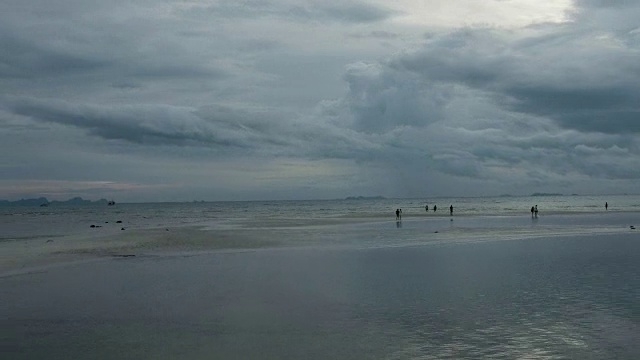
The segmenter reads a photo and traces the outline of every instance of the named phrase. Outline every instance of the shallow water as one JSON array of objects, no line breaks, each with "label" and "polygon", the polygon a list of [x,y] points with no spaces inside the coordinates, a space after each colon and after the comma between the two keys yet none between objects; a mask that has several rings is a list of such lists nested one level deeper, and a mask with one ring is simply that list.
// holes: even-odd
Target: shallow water
[{"label": "shallow water", "polygon": [[[259,239],[257,249],[202,253],[162,254],[140,250],[132,258],[106,258],[0,276],[0,351],[13,359],[45,358],[50,359],[208,359],[212,358],[269,359],[409,359],[639,359],[640,349],[640,236],[628,226],[640,224],[637,197],[609,198],[610,211],[599,208],[605,198],[591,197],[455,199],[455,214],[424,212],[423,199],[383,200],[156,204],[118,204],[114,207],[0,208],[0,246],[42,246],[49,239],[61,236],[90,237],[129,230],[168,227],[178,238],[195,234],[179,227],[196,225],[214,240],[222,236],[229,242]],[[534,200],[541,210],[538,218],[531,218],[528,208]],[[394,209],[403,208],[403,221],[395,222]]]},{"label": "shallow water", "polygon": [[[562,215],[600,215],[634,213],[640,212],[640,195],[619,196],[565,196],[411,199],[334,200],[221,202],[120,204],[113,206],[80,206],[51,205],[47,207],[0,206],[0,241],[10,241],[24,238],[61,236],[75,234],[90,236],[99,233],[120,231],[122,227],[130,229],[171,227],[202,224],[218,228],[254,227],[258,224],[266,224],[270,221],[281,222],[285,220],[323,220],[340,219],[344,221],[353,220],[379,219],[394,220],[397,207],[403,209],[403,220],[417,219],[449,219],[448,205],[454,204],[454,218],[472,217],[478,219],[485,217],[496,217],[517,218],[523,221],[530,219],[530,207],[537,203],[540,210],[539,219]],[[610,203],[609,211],[603,210],[605,201]],[[439,204],[438,211],[433,213],[433,204]],[[90,228],[90,224],[102,226],[98,229]],[[429,213],[424,210],[425,204],[429,205]]]},{"label": "shallow water", "polygon": [[0,348],[13,359],[41,358],[54,359],[82,358],[119,359],[199,359],[222,358],[263,359],[357,359],[368,358],[391,359],[515,359],[638,359],[640,355],[640,240],[634,234],[532,238],[520,240],[446,243],[380,248],[291,248],[176,256],[147,256],[110,260],[50,269],[46,272],[0,278],[3,300],[0,304],[2,332]]}]

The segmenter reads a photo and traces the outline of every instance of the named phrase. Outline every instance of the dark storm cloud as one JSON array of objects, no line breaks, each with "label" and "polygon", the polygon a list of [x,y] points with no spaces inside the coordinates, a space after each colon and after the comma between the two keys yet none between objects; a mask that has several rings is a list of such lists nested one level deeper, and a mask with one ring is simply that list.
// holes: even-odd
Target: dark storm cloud
[{"label": "dark storm cloud", "polygon": [[240,18],[253,19],[263,17],[274,17],[296,21],[333,22],[354,23],[367,23],[383,21],[397,14],[395,11],[358,1],[346,1],[335,3],[328,3],[320,1],[307,2],[302,5],[298,2],[284,3],[280,2],[258,1],[245,0],[247,1],[224,1],[214,5],[193,8],[188,11],[192,14],[197,14],[202,12],[219,15],[225,18]]},{"label": "dark storm cloud", "polygon": [[574,0],[577,5],[581,8],[587,8],[591,7],[598,8],[618,8],[633,7],[637,6],[636,1],[630,0]]},{"label": "dark storm cloud", "polygon": [[364,156],[377,146],[355,133],[319,122],[313,123],[291,119],[291,117],[269,111],[251,111],[221,106],[208,106],[197,109],[164,105],[140,105],[118,106],[81,105],[55,101],[27,100],[23,99],[14,101],[10,108],[13,113],[41,123],[53,123],[85,130],[88,134],[107,140],[119,140],[138,145],[153,147],[179,146],[204,147],[225,153],[233,153],[240,156],[250,154],[264,156],[293,156],[319,159],[327,157],[344,159]]},{"label": "dark storm cloud", "polygon": [[365,33],[358,33],[350,34],[349,37],[356,39],[375,39],[383,41],[392,40],[400,38],[399,34],[387,31],[372,31]]},{"label": "dark storm cloud", "polygon": [[[464,31],[442,35],[428,41],[422,50],[396,59],[390,66],[389,72],[399,69],[415,73],[427,83],[440,83],[455,84],[491,93],[497,101],[510,110],[554,119],[558,125],[583,131],[594,131],[610,133],[640,132],[640,124],[634,120],[640,111],[640,83],[633,77],[640,73],[640,54],[636,48],[601,44],[594,33],[575,33],[561,25],[551,36],[545,32],[540,37],[514,38],[512,34],[496,30]],[[587,49],[580,48],[590,42],[595,42],[595,46]]]},{"label": "dark storm cloud", "polygon": [[442,118],[441,109],[450,97],[450,89],[448,85],[424,83],[422,79],[409,72],[396,70],[390,67],[386,67],[375,64],[358,63],[349,66],[344,77],[345,81],[349,84],[349,93],[345,100],[354,117],[354,125],[356,130],[366,133],[383,133],[402,126],[410,126],[423,127]]},{"label": "dark storm cloud", "polygon": [[103,82],[130,83],[134,82],[131,78],[140,77],[144,80],[221,78],[228,75],[228,71],[221,70],[209,56],[208,47],[192,49],[188,46],[187,36],[178,31],[185,27],[175,18],[145,12],[164,5],[162,1],[154,3],[140,2],[114,2],[111,7],[101,3],[68,1],[53,5],[49,2],[26,2],[10,1],[0,4],[0,12],[14,16],[3,16],[0,25],[0,78],[49,79],[59,77],[69,77],[61,81],[60,86],[90,84],[94,86]]},{"label": "dark storm cloud", "polygon": [[311,19],[315,19],[318,18],[345,22],[350,23],[365,23],[382,21],[387,19],[396,14],[394,11],[374,6],[368,4],[355,2],[352,3],[346,2],[329,5],[322,5],[311,11],[304,9],[302,13],[306,15]]},{"label": "dark storm cloud", "polygon": [[[354,64],[347,69],[345,79],[350,86],[341,106],[353,116],[351,126],[362,134],[380,134],[380,140],[393,133],[399,134],[398,142],[424,153],[422,165],[431,170],[461,178],[503,182],[517,182],[540,186],[551,184],[565,187],[580,179],[632,179],[640,177],[640,145],[636,136],[640,131],[640,45],[637,28],[628,26],[635,15],[640,16],[638,6],[627,6],[619,22],[610,13],[613,8],[585,2],[582,8],[575,9],[570,22],[557,24],[540,24],[521,29],[467,28],[428,34],[420,48],[397,55],[386,61]],[[395,142],[383,139],[386,148]],[[402,158],[407,159],[409,152],[403,150]]]},{"label": "dark storm cloud", "polygon": [[[205,145],[225,148],[226,147],[251,147],[252,135],[240,126],[215,126],[199,117],[190,109],[163,105],[147,106],[112,106],[80,105],[61,102],[22,100],[14,103],[12,109],[15,114],[28,117],[34,121],[54,123],[78,128],[86,130],[89,134],[109,140],[115,139],[143,145]],[[221,121],[217,125],[228,125],[234,123],[223,116],[226,121]]]},{"label": "dark storm cloud", "polygon": [[99,59],[84,56],[50,48],[33,42],[27,39],[22,39],[7,33],[0,35],[0,78],[30,78],[57,75],[63,75],[71,73],[94,71],[102,69],[109,65],[109,62]]},{"label": "dark storm cloud", "polygon": [[635,133],[640,133],[640,109],[632,109],[630,110],[594,111],[582,113],[575,113],[566,115],[558,118],[558,123],[565,128],[575,128],[584,131],[618,134]]}]

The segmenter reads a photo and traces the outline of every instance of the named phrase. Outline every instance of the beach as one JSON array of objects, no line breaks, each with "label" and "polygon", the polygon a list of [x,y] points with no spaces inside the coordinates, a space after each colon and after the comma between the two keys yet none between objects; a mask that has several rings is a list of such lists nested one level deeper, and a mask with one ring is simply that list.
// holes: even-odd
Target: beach
[{"label": "beach", "polygon": [[524,216],[440,216],[432,217],[405,215],[404,220],[400,222],[381,217],[351,218],[347,217],[323,218],[301,218],[289,217],[247,218],[228,220],[224,222],[199,219],[198,223],[187,223],[164,219],[157,223],[150,221],[139,223],[128,221],[123,223],[96,221],[85,219],[77,221],[77,225],[51,231],[51,226],[41,226],[45,231],[19,229],[20,233],[10,234],[0,242],[0,275],[11,275],[78,261],[84,262],[112,257],[137,256],[156,254],[290,247],[388,247],[460,242],[490,241],[542,237],[626,233],[640,217],[634,212],[599,214],[563,214],[548,216],[543,220]]},{"label": "beach", "polygon": [[328,359],[475,359],[479,358],[574,359],[637,359],[640,355],[640,240],[628,224],[639,217],[637,213],[545,215],[536,220],[526,216],[469,216],[429,218],[407,214],[401,223],[385,218],[316,218],[266,217],[179,224],[153,220],[151,226],[117,225],[86,229],[67,235],[20,238],[2,241],[2,255],[0,320],[2,331],[0,349],[12,359],[46,358],[51,359],[211,359]]}]

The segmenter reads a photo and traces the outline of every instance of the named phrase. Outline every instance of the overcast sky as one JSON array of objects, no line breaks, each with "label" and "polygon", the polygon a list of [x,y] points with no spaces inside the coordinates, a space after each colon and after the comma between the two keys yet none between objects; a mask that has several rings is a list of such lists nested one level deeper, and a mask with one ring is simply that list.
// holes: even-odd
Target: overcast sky
[{"label": "overcast sky", "polygon": [[4,0],[0,2],[0,200],[43,196],[61,201],[77,195],[88,199],[109,198],[118,202],[161,201],[339,198],[356,195],[398,197],[475,196],[545,192],[592,194],[640,193],[640,2],[623,0],[397,0],[231,0],[107,0]]}]

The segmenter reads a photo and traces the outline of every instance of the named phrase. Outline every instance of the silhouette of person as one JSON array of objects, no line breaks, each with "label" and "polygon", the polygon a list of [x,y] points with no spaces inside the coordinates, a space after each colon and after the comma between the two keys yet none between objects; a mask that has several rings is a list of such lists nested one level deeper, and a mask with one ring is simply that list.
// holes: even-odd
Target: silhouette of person
[{"label": "silhouette of person", "polygon": [[538,208],[536,204],[534,208],[535,217],[539,216],[538,215]]},{"label": "silhouette of person", "polygon": [[535,209],[533,205],[531,208],[531,213],[532,219],[534,217],[534,213]]},{"label": "silhouette of person", "polygon": [[402,218],[402,209],[399,209],[399,217],[401,221]]},{"label": "silhouette of person", "polygon": [[449,210],[450,210],[450,214],[452,217],[453,213],[453,207],[451,204]]},{"label": "silhouette of person", "polygon": [[608,210],[608,204],[609,203],[605,202],[605,210]]},{"label": "silhouette of person", "polygon": [[433,207],[433,211],[436,212],[437,211],[437,207],[435,204]]},{"label": "silhouette of person", "polygon": [[425,205],[425,211],[428,212],[428,205]]},{"label": "silhouette of person", "polygon": [[400,218],[400,210],[398,209],[396,209],[396,220],[399,220]]}]

